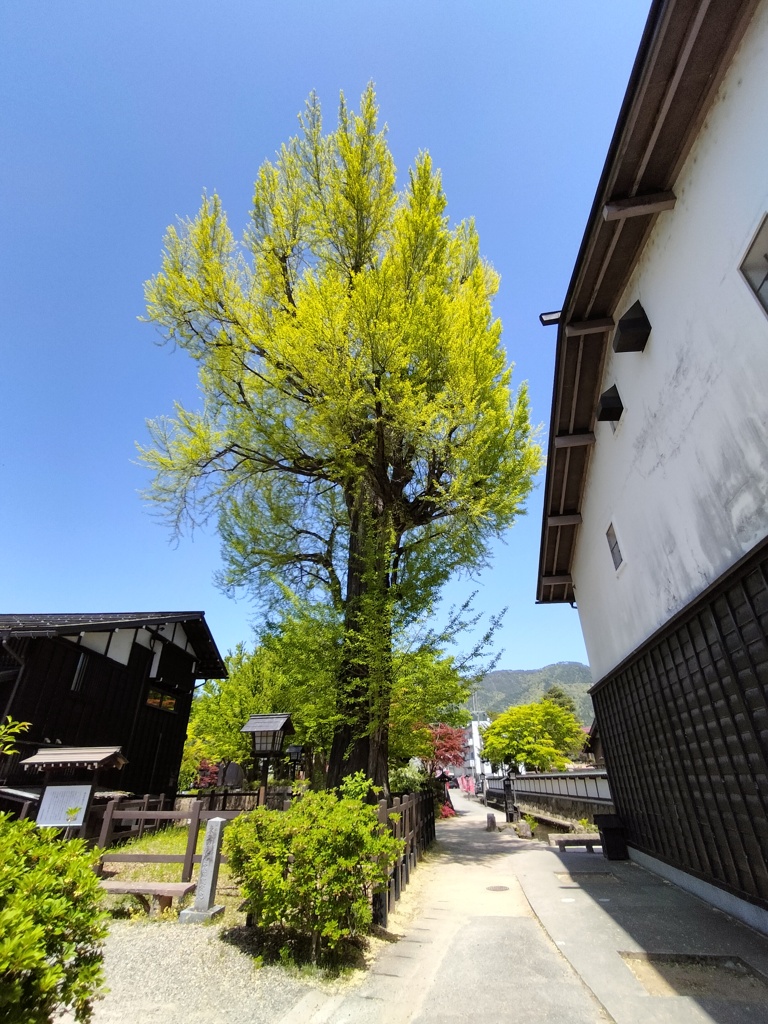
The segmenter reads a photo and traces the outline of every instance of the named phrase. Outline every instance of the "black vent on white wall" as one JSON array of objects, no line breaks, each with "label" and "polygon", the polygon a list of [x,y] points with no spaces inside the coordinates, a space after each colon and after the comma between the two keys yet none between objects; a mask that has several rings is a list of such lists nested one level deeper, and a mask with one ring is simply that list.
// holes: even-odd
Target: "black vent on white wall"
[{"label": "black vent on white wall", "polygon": [[636,301],[618,322],[613,339],[613,349],[615,353],[638,352],[643,352],[651,331],[651,325],[640,302]]},{"label": "black vent on white wall", "polygon": [[607,422],[615,422],[619,420],[623,411],[623,405],[621,401],[617,387],[614,385],[603,393],[599,398],[597,410],[597,420]]}]

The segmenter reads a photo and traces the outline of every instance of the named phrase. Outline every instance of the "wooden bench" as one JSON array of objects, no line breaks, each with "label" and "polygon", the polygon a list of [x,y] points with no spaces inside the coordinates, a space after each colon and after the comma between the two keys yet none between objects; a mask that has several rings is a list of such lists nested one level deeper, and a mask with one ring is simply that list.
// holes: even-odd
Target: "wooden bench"
[{"label": "wooden bench", "polygon": [[589,853],[594,853],[594,845],[602,846],[599,833],[584,833],[575,833],[553,834],[549,834],[549,844],[552,846],[557,845],[560,852],[565,852],[566,848],[581,847],[585,847]]},{"label": "wooden bench", "polygon": [[127,894],[135,896],[141,903],[149,915],[151,908],[147,897],[151,897],[157,902],[158,912],[162,912],[170,908],[174,897],[180,899],[196,889],[196,883],[150,882],[108,879],[100,882],[102,889],[111,894]]}]

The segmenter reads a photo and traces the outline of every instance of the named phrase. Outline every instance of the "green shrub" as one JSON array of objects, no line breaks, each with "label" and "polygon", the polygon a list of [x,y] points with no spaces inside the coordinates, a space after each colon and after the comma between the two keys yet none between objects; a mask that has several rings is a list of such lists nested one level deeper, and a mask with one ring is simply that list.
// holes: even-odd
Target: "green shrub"
[{"label": "green shrub", "polygon": [[353,781],[338,795],[333,792],[306,792],[285,811],[272,811],[262,807],[233,821],[227,830],[225,841],[231,870],[241,885],[247,908],[258,925],[280,924],[311,938],[311,958],[316,963],[321,947],[335,948],[341,941],[367,930],[371,922],[371,894],[386,883],[389,865],[402,850],[402,842],[393,838],[388,829],[378,823],[376,807],[358,798],[371,784],[362,787]]},{"label": "green shrub", "polygon": [[430,787],[430,778],[424,770],[410,765],[389,770],[390,791],[396,793],[419,792],[428,791]]},{"label": "green shrub", "polygon": [[92,865],[95,859],[82,840],[59,840],[55,829],[39,829],[30,821],[15,821],[0,813],[0,1019],[8,1024],[47,1024],[59,1010],[71,1009],[77,1022],[88,1022],[92,1012],[92,1001],[103,981],[101,943],[107,932],[104,915],[100,909],[100,889]]}]

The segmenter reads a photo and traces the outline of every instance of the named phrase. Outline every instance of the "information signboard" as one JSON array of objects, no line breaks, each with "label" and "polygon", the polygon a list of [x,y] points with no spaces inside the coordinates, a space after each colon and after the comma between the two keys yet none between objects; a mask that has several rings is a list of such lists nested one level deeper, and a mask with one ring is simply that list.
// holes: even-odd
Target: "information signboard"
[{"label": "information signboard", "polygon": [[93,789],[92,785],[52,785],[46,787],[43,793],[40,807],[36,821],[39,826],[78,828],[83,825],[90,802]]}]

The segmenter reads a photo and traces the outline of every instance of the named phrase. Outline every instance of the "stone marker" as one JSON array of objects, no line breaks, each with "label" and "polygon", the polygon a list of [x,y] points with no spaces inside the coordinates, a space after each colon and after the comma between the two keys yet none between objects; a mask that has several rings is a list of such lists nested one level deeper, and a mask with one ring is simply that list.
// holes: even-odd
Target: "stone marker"
[{"label": "stone marker", "polygon": [[215,898],[220,862],[222,838],[226,819],[220,818],[213,818],[208,821],[205,833],[200,869],[200,875],[197,886],[195,902],[192,908],[181,911],[179,921],[183,923],[197,923],[206,921],[222,913],[225,909],[224,905],[214,906],[213,902]]},{"label": "stone marker", "polygon": [[495,818],[495,814],[489,813],[487,815],[487,821],[486,832],[493,832],[497,831],[497,827]]},{"label": "stone marker", "polygon": [[525,839],[532,839],[533,837],[532,831],[529,823],[524,820],[521,820],[515,823],[515,829],[519,837]]}]

